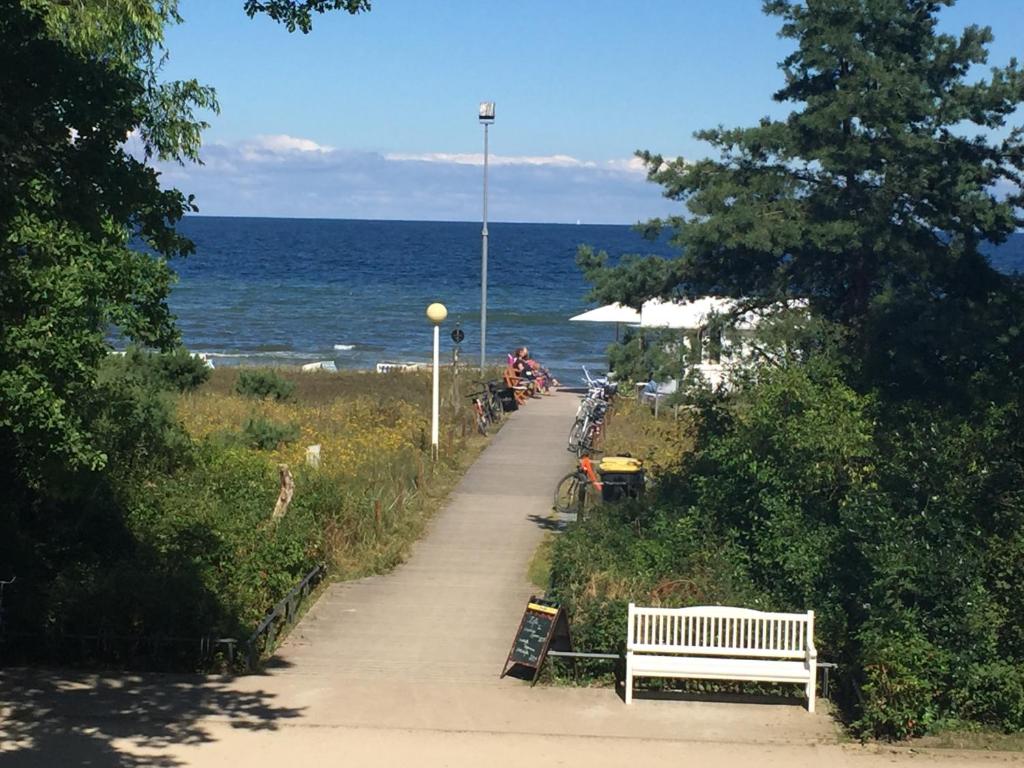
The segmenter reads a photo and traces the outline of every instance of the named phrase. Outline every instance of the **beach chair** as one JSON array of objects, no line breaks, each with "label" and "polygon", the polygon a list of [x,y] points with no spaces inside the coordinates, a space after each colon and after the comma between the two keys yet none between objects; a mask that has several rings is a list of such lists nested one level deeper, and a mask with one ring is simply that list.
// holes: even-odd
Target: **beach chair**
[{"label": "beach chair", "polygon": [[504,381],[507,387],[513,390],[517,404],[522,405],[526,403],[529,398],[529,391],[526,385],[516,373],[511,364],[506,366],[503,376]]}]

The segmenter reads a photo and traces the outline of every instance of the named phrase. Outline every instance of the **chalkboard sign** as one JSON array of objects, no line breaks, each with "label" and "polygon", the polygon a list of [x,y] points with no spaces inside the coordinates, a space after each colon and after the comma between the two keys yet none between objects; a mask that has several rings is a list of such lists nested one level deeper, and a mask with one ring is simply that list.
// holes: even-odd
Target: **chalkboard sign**
[{"label": "chalkboard sign", "polygon": [[532,682],[535,683],[549,649],[571,651],[568,618],[566,613],[557,603],[532,596],[525,610],[501,675],[502,678],[517,666],[533,670]]}]

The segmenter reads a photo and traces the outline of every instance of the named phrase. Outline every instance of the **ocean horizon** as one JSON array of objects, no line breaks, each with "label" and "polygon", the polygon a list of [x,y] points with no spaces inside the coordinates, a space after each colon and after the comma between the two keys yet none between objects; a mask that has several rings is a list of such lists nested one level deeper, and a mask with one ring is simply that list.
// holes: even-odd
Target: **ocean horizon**
[{"label": "ocean horizon", "polygon": [[[180,278],[169,299],[188,349],[210,356],[215,365],[296,365],[329,360],[341,369],[370,369],[382,361],[427,362],[431,352],[431,327],[424,314],[427,304],[440,300],[450,313],[442,328],[442,358],[450,361],[455,347],[449,334],[457,325],[466,334],[459,351],[462,364],[479,364],[481,222],[206,216],[192,215],[183,219],[178,229],[196,243],[196,254],[172,263]],[[568,322],[570,317],[594,305],[585,301],[589,288],[575,264],[577,246],[587,244],[616,258],[633,253],[671,256],[678,253],[663,240],[646,241],[633,225],[517,222],[489,222],[487,360],[498,365],[514,347],[524,344],[565,383],[576,383],[583,365],[604,370],[607,348],[617,337],[612,325]],[[1003,271],[1024,270],[1024,234],[1018,232],[990,258]]]}]

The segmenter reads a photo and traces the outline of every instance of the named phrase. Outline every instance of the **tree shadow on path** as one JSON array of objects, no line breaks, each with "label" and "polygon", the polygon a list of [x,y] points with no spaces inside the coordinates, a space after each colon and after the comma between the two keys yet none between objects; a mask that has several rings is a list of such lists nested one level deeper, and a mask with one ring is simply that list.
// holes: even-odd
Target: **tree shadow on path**
[{"label": "tree shadow on path", "polygon": [[209,743],[214,740],[203,720],[213,719],[241,729],[274,730],[284,721],[300,718],[303,710],[273,705],[274,694],[259,690],[239,690],[231,678],[160,675],[98,675],[85,673],[26,670],[8,670],[0,673],[0,768],[29,768],[69,765],[86,765],[98,768],[138,768],[142,766],[173,768],[182,764],[178,759],[159,753],[167,748]]}]

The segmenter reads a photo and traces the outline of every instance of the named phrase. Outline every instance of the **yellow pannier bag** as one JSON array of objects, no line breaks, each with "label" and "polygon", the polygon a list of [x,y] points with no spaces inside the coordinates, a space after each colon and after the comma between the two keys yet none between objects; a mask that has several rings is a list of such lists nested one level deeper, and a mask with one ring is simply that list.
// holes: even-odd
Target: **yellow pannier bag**
[{"label": "yellow pannier bag", "polygon": [[601,459],[598,468],[601,473],[637,473],[643,471],[643,462],[639,459],[630,457],[616,456],[607,456]]}]

